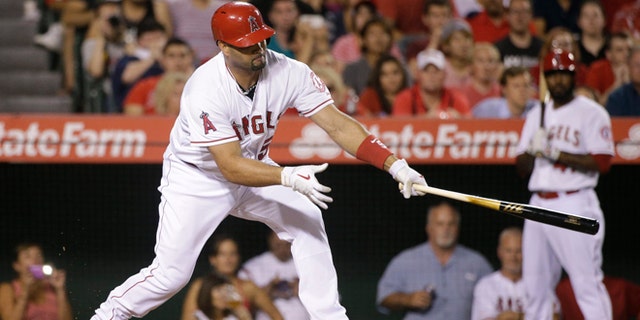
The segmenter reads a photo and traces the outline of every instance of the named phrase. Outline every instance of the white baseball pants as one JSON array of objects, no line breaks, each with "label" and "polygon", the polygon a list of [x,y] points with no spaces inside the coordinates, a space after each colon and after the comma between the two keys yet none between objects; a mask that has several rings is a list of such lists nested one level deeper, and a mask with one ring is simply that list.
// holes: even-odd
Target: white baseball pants
[{"label": "white baseball pants", "polygon": [[162,180],[159,189],[162,195],[159,207],[159,221],[156,238],[155,257],[150,265],[128,279],[112,291],[91,319],[128,319],[132,317],[142,317],[169,299],[188,283],[194,270],[197,259],[205,243],[224,218],[229,214],[245,219],[263,222],[273,229],[281,238],[292,242],[292,255],[300,278],[299,297],[313,320],[347,319],[346,312],[339,302],[336,273],[320,210],[303,195],[283,186],[255,188],[241,186],[217,179],[210,173],[194,166],[180,161],[170,155],[164,162]]},{"label": "white baseball pants", "polygon": [[596,235],[590,235],[532,221],[525,221],[523,235],[523,278],[527,295],[526,319],[552,319],[553,296],[563,268],[568,274],[575,293],[577,302],[586,320],[606,320],[612,318],[612,309],[609,296],[603,283],[602,260],[602,248],[605,232],[604,216],[594,189],[587,189],[571,194],[561,194],[555,199],[544,199],[534,194],[529,202],[534,205],[596,219],[600,222],[600,229]]}]

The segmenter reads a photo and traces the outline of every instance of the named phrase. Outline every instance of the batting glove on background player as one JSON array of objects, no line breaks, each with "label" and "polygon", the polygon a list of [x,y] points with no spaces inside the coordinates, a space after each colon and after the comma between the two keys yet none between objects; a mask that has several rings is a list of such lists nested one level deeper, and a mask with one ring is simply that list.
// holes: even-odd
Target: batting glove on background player
[{"label": "batting glove on background player", "polygon": [[311,165],[292,167],[284,167],[281,173],[281,184],[285,186],[290,187],[294,190],[303,194],[319,207],[326,210],[328,207],[327,203],[333,202],[332,198],[324,194],[330,192],[332,189],[319,183],[315,176],[316,173],[323,172],[328,166],[328,162],[321,165]]},{"label": "batting glove on background player", "polygon": [[539,128],[535,133],[527,149],[527,153],[537,157],[542,156],[544,151],[548,146],[548,142],[547,133],[544,128]]},{"label": "batting glove on background player", "polygon": [[403,195],[406,200],[412,196],[422,196],[426,193],[413,189],[413,184],[418,184],[428,186],[423,176],[419,173],[413,169],[408,166],[406,160],[402,159],[394,162],[389,169],[389,173],[392,175],[395,180],[401,184],[401,191]]}]

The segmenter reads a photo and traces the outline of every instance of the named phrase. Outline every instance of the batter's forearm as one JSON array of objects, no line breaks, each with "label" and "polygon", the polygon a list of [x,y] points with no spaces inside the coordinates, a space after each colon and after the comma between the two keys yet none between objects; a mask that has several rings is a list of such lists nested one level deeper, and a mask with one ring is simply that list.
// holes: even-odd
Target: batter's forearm
[{"label": "batter's forearm", "polygon": [[575,154],[569,153],[562,151],[558,157],[557,162],[559,163],[583,172],[594,171],[598,172],[599,170],[598,165],[594,157],[588,154]]},{"label": "batter's forearm", "polygon": [[225,161],[225,164],[221,166],[219,162],[218,163],[219,168],[224,177],[230,182],[246,186],[255,187],[261,187],[281,184],[281,174],[282,168],[270,165],[257,160],[240,157],[234,160]]}]

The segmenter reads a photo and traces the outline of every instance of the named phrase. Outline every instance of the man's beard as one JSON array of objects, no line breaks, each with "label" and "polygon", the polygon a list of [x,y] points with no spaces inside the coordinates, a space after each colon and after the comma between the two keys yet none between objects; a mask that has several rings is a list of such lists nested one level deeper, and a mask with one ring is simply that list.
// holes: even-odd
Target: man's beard
[{"label": "man's beard", "polygon": [[572,82],[572,83],[567,89],[563,90],[560,88],[549,88],[549,93],[551,97],[554,101],[554,104],[558,105],[562,105],[567,103],[573,99],[574,97],[575,82]]}]

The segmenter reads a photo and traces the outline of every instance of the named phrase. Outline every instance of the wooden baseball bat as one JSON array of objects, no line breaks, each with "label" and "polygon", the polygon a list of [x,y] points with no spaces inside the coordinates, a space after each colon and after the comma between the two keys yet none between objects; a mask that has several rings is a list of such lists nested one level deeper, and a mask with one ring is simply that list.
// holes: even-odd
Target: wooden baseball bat
[{"label": "wooden baseball bat", "polygon": [[551,225],[563,228],[593,235],[597,234],[599,227],[599,222],[595,219],[574,215],[567,213],[530,205],[487,198],[475,196],[428,186],[414,184],[414,188],[419,191],[480,206],[521,218],[527,219]]}]

